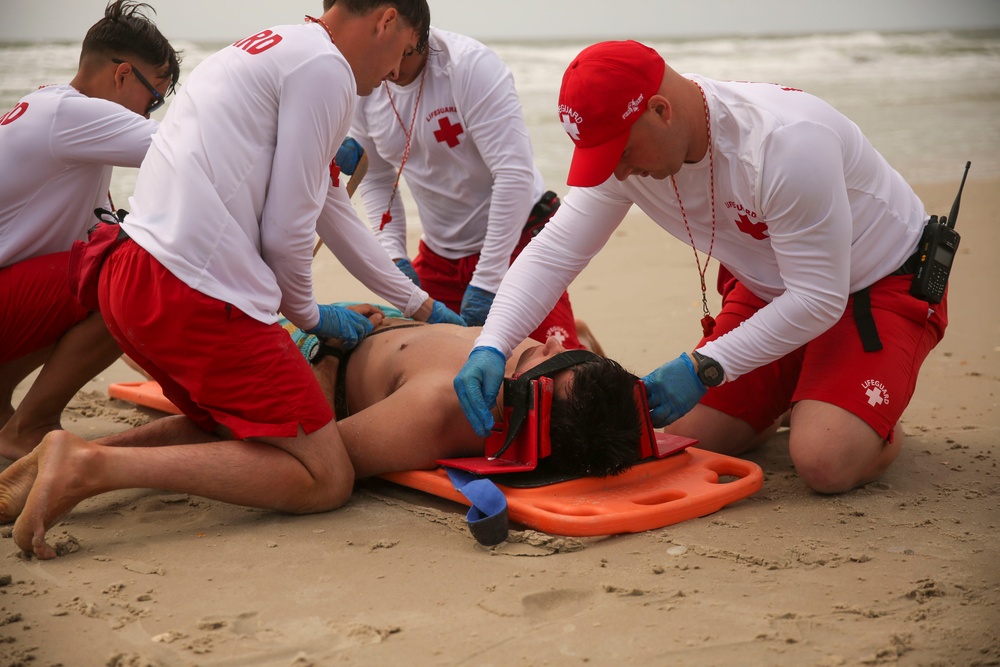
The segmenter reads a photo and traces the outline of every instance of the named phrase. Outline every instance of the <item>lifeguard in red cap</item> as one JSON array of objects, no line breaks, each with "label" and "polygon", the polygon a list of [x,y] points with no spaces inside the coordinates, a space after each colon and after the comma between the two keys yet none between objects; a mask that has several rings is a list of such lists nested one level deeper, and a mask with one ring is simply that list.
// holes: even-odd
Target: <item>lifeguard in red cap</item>
[{"label": "lifeguard in red cap", "polygon": [[[934,305],[910,295],[915,251],[928,217],[920,200],[852,122],[824,101],[797,89],[765,83],[727,82],[674,72],[654,49],[633,41],[599,43],[582,51],[565,72],[559,99],[559,120],[576,146],[567,182],[572,188],[545,230],[531,242],[505,277],[481,335],[454,384],[466,415],[479,433],[492,426],[489,410],[502,377],[504,360],[574,278],[601,249],[634,204],[675,238],[693,247],[701,280],[704,336],[693,351],[665,363],[645,377],[654,425],[697,440],[706,449],[740,456],[763,442],[783,415],[791,408],[790,454],[799,475],[814,491],[840,493],[878,478],[897,456],[901,445],[892,432],[913,393],[920,365],[943,335],[947,323],[946,300]],[[714,318],[708,313],[704,271],[713,256],[722,264],[723,310]]]}]

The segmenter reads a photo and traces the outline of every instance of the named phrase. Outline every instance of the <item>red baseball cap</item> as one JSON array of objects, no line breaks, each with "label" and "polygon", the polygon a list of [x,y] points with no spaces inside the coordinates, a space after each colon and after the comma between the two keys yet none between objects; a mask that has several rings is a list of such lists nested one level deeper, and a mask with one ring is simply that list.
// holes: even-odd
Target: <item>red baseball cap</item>
[{"label": "red baseball cap", "polygon": [[642,114],[644,103],[659,90],[665,70],[665,61],[654,49],[632,40],[602,42],[586,48],[571,63],[564,74],[559,99],[559,115],[562,125],[576,145],[567,180],[569,186],[591,187],[601,184],[612,175],[621,158],[632,126]]}]

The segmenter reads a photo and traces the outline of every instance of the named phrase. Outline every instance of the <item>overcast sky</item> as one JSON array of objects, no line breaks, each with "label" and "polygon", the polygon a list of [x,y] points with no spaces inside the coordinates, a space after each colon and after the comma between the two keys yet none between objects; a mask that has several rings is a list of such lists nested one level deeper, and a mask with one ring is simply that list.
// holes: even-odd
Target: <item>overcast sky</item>
[{"label": "overcast sky", "polygon": [[[855,31],[859,30],[906,31],[949,29],[1000,29],[1000,0],[499,0],[430,0],[433,25],[485,40],[524,39],[578,39],[643,38],[746,34],[757,35]],[[303,14],[321,15],[322,0],[148,0],[156,10],[155,20],[169,40],[229,41],[272,25],[301,22]],[[102,16],[106,0],[0,0],[0,42],[53,40],[80,41],[88,28]]]}]

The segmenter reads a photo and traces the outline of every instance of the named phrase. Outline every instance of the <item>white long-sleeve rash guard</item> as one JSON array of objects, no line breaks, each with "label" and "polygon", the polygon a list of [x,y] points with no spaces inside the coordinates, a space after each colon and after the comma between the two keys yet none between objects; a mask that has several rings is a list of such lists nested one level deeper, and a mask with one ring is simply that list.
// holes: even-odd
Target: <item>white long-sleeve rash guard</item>
[{"label": "white long-sleeve rash guard", "polygon": [[[358,102],[351,134],[363,146],[369,157],[369,169],[359,188],[371,226],[392,258],[407,257],[407,236],[405,212],[399,195],[393,201],[390,223],[382,227],[382,215],[387,209],[407,142],[406,133],[413,122],[409,153],[402,174],[418,206],[423,240],[433,252],[453,260],[480,253],[471,284],[494,294],[508,267],[512,253],[533,206],[545,192],[541,174],[534,165],[532,146],[511,72],[495,52],[469,37],[432,28],[429,42],[430,54],[423,73],[405,87],[389,82]],[[419,97],[419,105],[415,119],[412,113]]]},{"label": "white long-sleeve rash guard", "polygon": [[233,305],[266,324],[277,320],[279,311],[300,328],[310,329],[320,320],[312,283],[312,251],[317,230],[339,257],[351,259],[350,268],[361,281],[409,315],[428,297],[384,258],[380,260],[373,250],[379,246],[363,226],[343,193],[333,192],[329,165],[347,133],[357,96],[351,67],[320,25],[278,26],[233,44],[205,60],[193,71],[170,108],[142,166],[125,226],[130,236],[190,287]]},{"label": "white long-sleeve rash guard", "polygon": [[[898,173],[877,153],[855,124],[821,100],[803,92],[768,84],[718,82],[689,74],[705,90],[709,106],[714,146],[714,170],[708,156],[695,164],[685,164],[675,177],[696,249],[706,254],[712,242],[711,182],[714,171],[716,212],[713,255],[767,305],[740,327],[705,345],[704,353],[720,362],[729,381],[779,358],[826,331],[842,314],[849,295],[896,270],[915,248],[927,216],[919,199]],[[595,188],[573,188],[543,232],[524,250],[508,272],[477,345],[490,345],[508,354],[546,314],[561,293],[605,244],[634,203],[669,234],[688,244],[688,234],[671,181],[632,177],[620,182],[613,177]]]}]

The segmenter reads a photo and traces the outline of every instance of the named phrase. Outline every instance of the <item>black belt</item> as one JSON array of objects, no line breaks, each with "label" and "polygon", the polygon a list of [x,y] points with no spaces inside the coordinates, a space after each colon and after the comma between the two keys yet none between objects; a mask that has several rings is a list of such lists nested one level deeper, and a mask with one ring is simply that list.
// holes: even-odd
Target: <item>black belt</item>
[{"label": "black belt", "polygon": [[865,352],[875,352],[884,349],[879,336],[871,309],[869,288],[866,287],[853,294],[853,314],[858,332]]},{"label": "black belt", "polygon": [[[879,337],[871,309],[869,288],[867,287],[853,294],[853,315],[865,352],[875,352],[883,349],[883,345]],[[911,275],[916,273],[921,261],[921,254],[919,248],[909,256],[900,267],[889,275],[895,276],[900,275]]]}]

